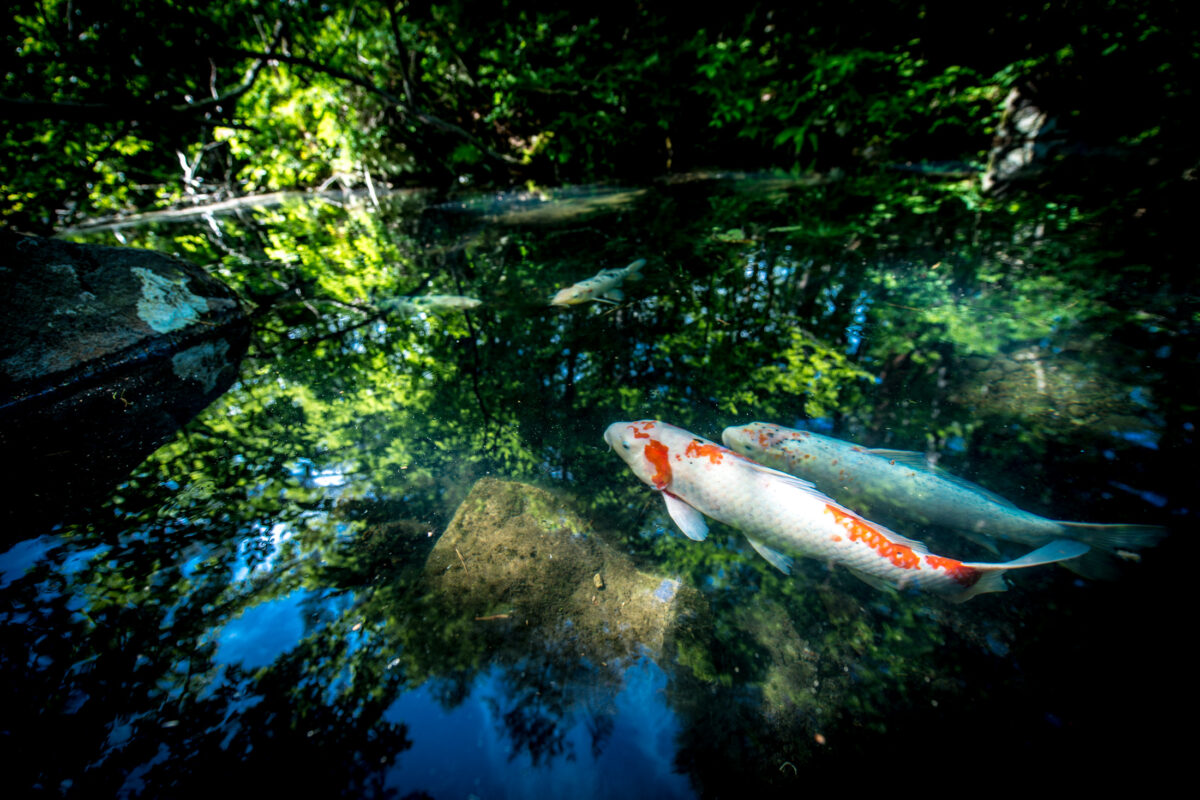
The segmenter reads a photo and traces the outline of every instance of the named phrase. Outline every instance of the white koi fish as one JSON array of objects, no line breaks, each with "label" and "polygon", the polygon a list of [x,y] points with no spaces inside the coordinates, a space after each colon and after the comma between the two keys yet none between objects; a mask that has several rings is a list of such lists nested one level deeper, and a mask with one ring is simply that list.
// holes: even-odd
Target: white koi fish
[{"label": "white koi fish", "polygon": [[379,303],[379,308],[384,311],[415,311],[441,309],[473,309],[481,305],[482,301],[471,297],[456,295],[442,295],[435,294],[419,296],[404,296],[392,298]]},{"label": "white koi fish", "polygon": [[894,450],[870,449],[830,437],[767,423],[758,422],[724,429],[722,440],[730,448],[765,465],[813,482],[818,488],[841,501],[867,508],[892,520],[904,520],[950,528],[995,552],[995,544],[988,539],[999,539],[1037,547],[1065,537],[1084,542],[1096,549],[1085,559],[1066,566],[1094,578],[1111,575],[1113,554],[1119,550],[1132,551],[1157,543],[1166,533],[1160,526],[1133,524],[1096,524],[1051,520],[1020,509],[1003,497],[931,466],[923,453]]},{"label": "white koi fish", "polygon": [[624,268],[604,270],[593,277],[560,290],[550,301],[551,305],[564,306],[583,303],[592,300],[615,303],[623,299],[624,295],[619,287],[626,280],[638,280],[641,276],[640,270],[646,263],[646,259],[638,259]]},{"label": "white koi fish", "polygon": [[981,593],[1005,590],[1004,571],[1077,558],[1088,551],[1087,545],[1067,540],[1053,542],[1018,559],[1004,563],[964,562],[931,554],[922,543],[901,536],[862,517],[817,491],[813,484],[751,461],[735,452],[671,425],[653,420],[614,423],[605,430],[604,439],[623,458],[638,478],[662,493],[669,514],[686,536],[702,541],[707,533],[706,516],[741,530],[757,552],[785,573],[791,572],[793,554],[842,564],[871,585],[922,589],[960,602]]}]

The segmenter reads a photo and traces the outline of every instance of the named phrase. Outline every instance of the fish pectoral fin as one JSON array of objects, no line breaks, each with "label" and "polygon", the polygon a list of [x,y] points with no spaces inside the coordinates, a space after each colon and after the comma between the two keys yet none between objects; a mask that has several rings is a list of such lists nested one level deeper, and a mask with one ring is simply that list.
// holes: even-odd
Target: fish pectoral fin
[{"label": "fish pectoral fin", "polygon": [[597,301],[615,304],[624,299],[624,295],[622,291],[618,289],[613,289],[593,298]]},{"label": "fish pectoral fin", "polygon": [[999,555],[1000,551],[994,539],[984,534],[964,529],[954,528],[955,532],[994,555]]},{"label": "fish pectoral fin", "polygon": [[747,539],[756,552],[764,558],[771,564],[785,574],[790,575],[794,562],[793,558],[769,547],[756,539],[746,536]]},{"label": "fish pectoral fin", "polygon": [[702,541],[706,538],[708,531],[706,519],[702,513],[676,496],[666,491],[662,492],[668,512],[672,519],[684,534],[691,539],[698,541]]}]

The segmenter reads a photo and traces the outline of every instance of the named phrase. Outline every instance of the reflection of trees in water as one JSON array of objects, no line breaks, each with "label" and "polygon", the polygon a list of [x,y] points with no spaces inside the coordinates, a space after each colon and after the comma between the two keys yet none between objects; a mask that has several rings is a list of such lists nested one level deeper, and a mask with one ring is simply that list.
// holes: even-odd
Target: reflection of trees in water
[{"label": "reflection of trees in water", "polygon": [[[264,598],[230,593],[230,569],[195,570],[191,579],[155,569],[144,560],[111,561],[103,556],[70,581],[57,572],[76,548],[69,543],[47,564],[4,589],[10,602],[38,611],[33,624],[5,625],[5,656],[2,660],[5,726],[20,733],[7,753],[10,779],[23,786],[64,784],[84,796],[115,796],[123,791],[154,796],[217,796],[223,792],[292,789],[332,796],[348,791],[363,796],[381,794],[380,770],[410,746],[404,726],[381,718],[400,681],[377,675],[378,694],[359,684],[342,691],[329,690],[352,663],[344,630],[328,624],[259,672],[214,662],[213,633],[239,611]],[[126,606],[130,588],[120,580],[123,569],[129,578],[149,566],[153,587],[133,607]],[[8,658],[23,644],[29,660]],[[294,586],[283,570],[275,576]]]},{"label": "reflection of trees in water", "polygon": [[498,723],[499,732],[511,741],[510,760],[527,753],[534,766],[545,765],[560,755],[568,761],[576,760],[573,743],[566,738],[576,723],[583,721],[590,738],[590,749],[594,758],[601,754],[615,727],[613,700],[620,687],[620,671],[614,668],[596,667],[571,652],[574,648],[568,637],[561,640],[543,642],[532,655],[504,668],[497,682],[504,696],[483,698]]},{"label": "reflection of trees in water", "polygon": [[[129,774],[163,795],[191,785],[218,792],[228,779],[372,793],[377,770],[408,747],[405,731],[382,714],[405,688],[428,683],[447,709],[465,702],[480,675],[497,669],[499,694],[487,700],[513,749],[539,764],[572,757],[565,733],[582,720],[595,755],[611,741],[619,671],[572,651],[567,630],[531,630],[425,590],[419,566],[473,480],[484,473],[570,484],[590,520],[626,532],[626,550],[695,586],[714,580],[728,597],[714,606],[719,642],[694,641],[679,655],[669,698],[685,722],[679,761],[692,774],[714,775],[731,763],[818,758],[810,729],[762,726],[762,693],[771,691],[814,720],[813,702],[860,703],[840,729],[846,737],[889,718],[888,692],[921,685],[932,663],[928,648],[905,653],[912,672],[896,677],[894,629],[921,645],[914,631],[985,631],[956,621],[985,613],[956,607],[932,619],[894,620],[906,607],[836,574],[831,581],[848,612],[796,599],[823,578],[814,564],[789,584],[765,578],[736,550],[676,537],[643,538],[647,495],[602,448],[598,434],[611,420],[656,415],[712,436],[732,419],[822,417],[846,437],[875,446],[938,448],[971,478],[983,472],[1060,497],[1091,491],[1093,517],[1116,519],[1146,511],[1134,497],[1100,494],[1107,479],[1181,494],[1186,473],[1162,454],[1192,451],[1184,430],[1196,359],[1145,357],[1165,370],[1142,373],[1153,409],[1122,408],[1132,419],[1161,419],[1159,450],[1111,443],[1109,431],[1086,427],[1057,442],[1063,421],[1027,413],[1015,386],[1002,412],[952,393],[965,379],[1015,355],[1014,343],[1085,336],[1094,348],[1088,369],[1110,371],[1105,386],[1136,385],[1105,360],[1113,336],[1140,354],[1195,354],[1167,299],[1125,282],[1121,266],[1085,257],[1087,236],[1068,247],[1013,236],[1011,220],[970,221],[948,206],[919,220],[861,216],[836,186],[807,188],[760,201],[752,194],[693,186],[654,193],[579,224],[472,231],[382,208],[377,214],[298,205],[279,209],[268,231],[231,221],[189,231],[188,246],[216,263],[232,242],[245,257],[221,266],[241,292],[262,300],[249,369],[223,399],[146,462],[94,520],[61,532],[69,544],[4,589],[2,692],[10,782],[113,795]],[[260,673],[214,663],[213,634],[243,609],[306,588],[306,639]],[[651,262],[619,308],[548,309],[534,298],[642,254]],[[771,662],[794,657],[793,640],[747,641],[735,609],[753,592],[781,602],[799,643],[821,656],[814,669],[772,670]],[[473,311],[409,318],[377,315],[367,301],[413,291],[479,294],[488,303]],[[1029,622],[1013,596],[978,607],[1034,637],[1087,614],[1064,605]],[[335,610],[321,600],[327,590],[355,591],[355,607]],[[959,668],[988,646],[981,636],[952,652]],[[1051,590],[1061,576],[1049,571],[1021,577],[1022,585]],[[175,249],[174,236],[128,233],[132,242]],[[92,546],[110,550],[81,568],[67,558]],[[967,242],[953,262],[935,268],[946,242]],[[806,218],[840,220],[825,234],[818,223],[778,232]],[[863,667],[836,684],[842,663],[831,650]],[[711,236],[735,224],[746,234],[737,242]],[[236,585],[234,571],[257,563],[264,569]],[[816,698],[800,679],[831,683]],[[1096,452],[1115,451],[1099,470]]]}]

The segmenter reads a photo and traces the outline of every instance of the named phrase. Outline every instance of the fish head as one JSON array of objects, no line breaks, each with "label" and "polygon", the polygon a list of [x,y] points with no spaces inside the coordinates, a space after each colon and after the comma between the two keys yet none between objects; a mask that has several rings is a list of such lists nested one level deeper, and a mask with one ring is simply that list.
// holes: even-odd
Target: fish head
[{"label": "fish head", "polygon": [[744,456],[754,459],[760,458],[764,454],[781,443],[792,439],[794,431],[775,424],[759,422],[754,422],[744,425],[727,427],[722,434],[722,440],[725,446]]},{"label": "fish head", "polygon": [[676,426],[654,420],[642,420],[631,422],[619,422],[611,424],[604,433],[604,439],[609,445],[627,464],[637,477],[645,483],[657,489],[665,489],[671,482],[671,469],[669,458],[673,444],[676,452],[681,452],[680,441],[690,441],[691,435]]},{"label": "fish head", "polygon": [[586,298],[580,296],[577,286],[572,286],[559,290],[550,301],[550,305],[557,306],[567,306],[584,302]]}]

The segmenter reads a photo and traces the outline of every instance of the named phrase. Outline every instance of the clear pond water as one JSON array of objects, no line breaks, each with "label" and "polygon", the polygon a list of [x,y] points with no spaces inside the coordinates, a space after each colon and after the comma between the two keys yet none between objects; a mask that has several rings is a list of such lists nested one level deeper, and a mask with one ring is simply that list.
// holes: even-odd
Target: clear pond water
[{"label": "clear pond water", "polygon": [[[1051,759],[1079,778],[1118,762],[1136,770],[1170,770],[1180,750],[1164,722],[1192,697],[1184,671],[1186,565],[1195,557],[1196,277],[1171,241],[1096,224],[1076,209],[1027,202],[981,215],[968,188],[951,195],[915,180],[889,202],[833,184],[779,178],[477,197],[288,198],[277,204],[73,233],[78,241],[156,248],[198,262],[238,290],[254,317],[254,341],[235,385],[93,507],[69,510],[54,529],[9,530],[0,563],[5,781],[21,795],[172,797],[255,792],[442,798],[792,796],[856,776],[885,783],[897,768],[918,767],[955,779]],[[1008,591],[954,604],[926,594],[875,590],[837,566],[806,560],[787,578],[720,524],[703,543],[681,536],[653,491],[638,481],[600,437],[611,421],[665,419],[714,440],[725,426],[759,420],[822,432],[872,447],[923,451],[945,469],[1047,518],[1165,525],[1172,533],[1159,546],[1123,558],[1116,580],[1090,581],[1054,565],[1020,572]],[[550,307],[556,291],[640,258],[647,264],[619,301]],[[1003,543],[995,554],[934,524],[893,523],[898,531],[956,559],[1001,560],[1028,549]],[[405,305],[394,298],[437,294],[477,298],[478,307]]]}]

